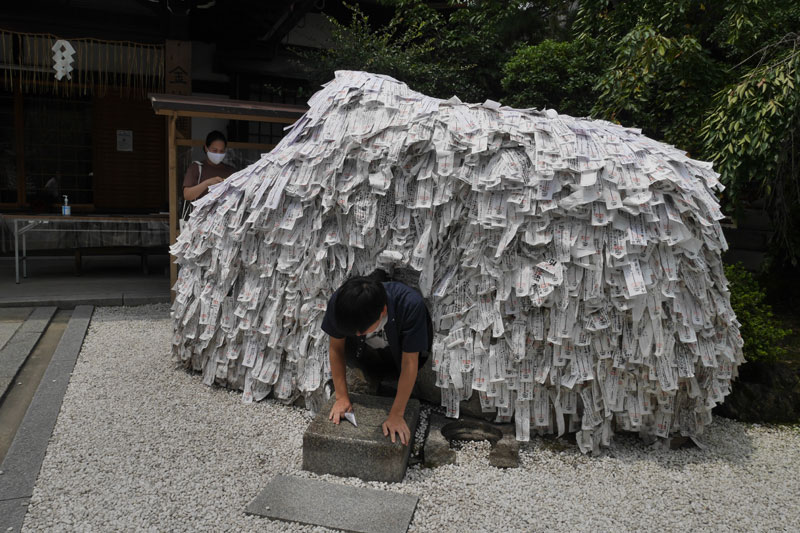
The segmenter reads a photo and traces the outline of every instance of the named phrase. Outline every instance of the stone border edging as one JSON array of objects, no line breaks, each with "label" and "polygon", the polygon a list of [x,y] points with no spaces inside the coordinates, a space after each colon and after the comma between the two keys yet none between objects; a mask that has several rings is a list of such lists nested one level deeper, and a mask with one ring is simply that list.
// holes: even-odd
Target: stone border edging
[{"label": "stone border edging", "polygon": [[38,387],[0,469],[3,473],[0,477],[0,531],[19,531],[22,526],[29,502],[57,420],[70,377],[83,343],[94,310],[94,306],[77,306],[74,311]]},{"label": "stone border edging", "polygon": [[0,399],[4,398],[19,371],[33,350],[51,321],[56,311],[56,307],[36,307],[5,344],[0,351]]}]

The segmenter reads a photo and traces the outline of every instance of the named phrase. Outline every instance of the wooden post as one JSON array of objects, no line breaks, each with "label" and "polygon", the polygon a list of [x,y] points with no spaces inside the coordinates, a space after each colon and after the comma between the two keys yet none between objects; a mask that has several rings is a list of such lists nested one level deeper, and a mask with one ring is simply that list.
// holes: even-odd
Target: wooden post
[{"label": "wooden post", "polygon": [[17,200],[16,204],[21,207],[25,205],[27,201],[26,194],[26,179],[25,172],[24,141],[25,137],[24,132],[24,118],[23,97],[21,87],[21,77],[18,73],[18,78],[19,82],[14,85],[14,120],[16,143],[15,141],[16,161],[17,185]]},{"label": "wooden post", "polygon": [[[169,202],[169,233],[170,245],[175,243],[177,236],[178,223],[177,172],[176,132],[177,113],[171,113],[168,118],[168,162]],[[174,301],[175,295],[173,288],[177,280],[177,265],[173,256],[170,256],[170,279],[171,297]]]}]

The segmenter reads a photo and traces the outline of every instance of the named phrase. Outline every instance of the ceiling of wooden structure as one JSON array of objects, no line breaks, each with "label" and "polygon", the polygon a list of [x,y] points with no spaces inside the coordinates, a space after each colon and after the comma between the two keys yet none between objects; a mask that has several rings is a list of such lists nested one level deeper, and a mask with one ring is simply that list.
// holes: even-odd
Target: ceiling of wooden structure
[{"label": "ceiling of wooden structure", "polygon": [[[333,17],[341,21],[348,21],[352,14],[344,2],[356,3],[377,25],[390,19],[392,10],[377,0],[38,0],[18,1],[2,0],[3,6],[0,29],[26,33],[49,33],[65,39],[89,38],[150,44],[161,44],[170,39],[214,44],[213,71],[236,76],[262,77],[305,80],[305,73],[292,62],[295,56],[288,50],[287,35],[294,27],[303,28],[310,17],[322,15]],[[226,82],[204,81],[200,92],[228,93],[237,97],[248,97]]]},{"label": "ceiling of wooden structure", "polygon": [[[30,0],[3,2],[3,13],[0,28],[15,31],[37,33],[53,33],[65,38],[93,37],[98,39],[127,40],[145,43],[154,43],[169,39],[214,42],[219,49],[228,50],[254,48],[266,54],[274,53],[274,49],[286,35],[307,13],[321,13],[338,18],[349,19],[349,12],[340,0]],[[356,1],[364,11],[380,20],[389,11],[377,0]]]}]

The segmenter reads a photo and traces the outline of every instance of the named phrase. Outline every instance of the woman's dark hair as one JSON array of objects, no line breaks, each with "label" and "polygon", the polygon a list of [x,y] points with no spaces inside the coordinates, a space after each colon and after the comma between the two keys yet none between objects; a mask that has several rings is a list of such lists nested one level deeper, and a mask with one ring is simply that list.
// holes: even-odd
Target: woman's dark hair
[{"label": "woman's dark hair", "polygon": [[337,293],[334,312],[337,328],[348,337],[363,332],[380,319],[383,309],[387,302],[386,292],[382,284],[376,280],[365,277],[355,277],[346,281],[340,288]]},{"label": "woman's dark hair", "polygon": [[214,130],[209,133],[206,138],[205,142],[205,146],[208,147],[215,141],[220,140],[227,146],[227,140],[224,134],[220,131]]}]

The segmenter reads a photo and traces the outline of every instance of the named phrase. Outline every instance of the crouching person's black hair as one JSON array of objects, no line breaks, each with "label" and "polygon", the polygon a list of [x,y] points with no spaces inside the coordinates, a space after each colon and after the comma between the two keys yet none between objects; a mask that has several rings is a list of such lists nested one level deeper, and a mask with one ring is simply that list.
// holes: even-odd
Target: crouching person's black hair
[{"label": "crouching person's black hair", "polygon": [[335,304],[334,315],[338,329],[347,336],[355,335],[362,333],[379,320],[384,307],[388,301],[385,289],[379,281],[365,277],[355,277],[346,281],[338,291]]}]

